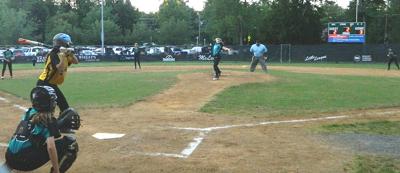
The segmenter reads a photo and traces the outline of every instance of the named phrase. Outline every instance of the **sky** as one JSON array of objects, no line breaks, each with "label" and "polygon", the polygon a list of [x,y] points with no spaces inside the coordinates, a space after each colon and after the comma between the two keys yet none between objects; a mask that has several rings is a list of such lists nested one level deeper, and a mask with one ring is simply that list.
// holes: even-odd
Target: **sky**
[{"label": "sky", "polygon": [[[162,0],[131,0],[132,4],[133,5],[139,9],[139,11],[141,11],[147,13],[154,12],[158,11],[160,4],[164,1]],[[204,7],[204,2],[207,0],[187,0],[188,2],[188,6],[192,7],[193,8],[197,11],[201,11]],[[350,0],[336,0],[337,3],[344,8],[347,8],[348,5]]]}]

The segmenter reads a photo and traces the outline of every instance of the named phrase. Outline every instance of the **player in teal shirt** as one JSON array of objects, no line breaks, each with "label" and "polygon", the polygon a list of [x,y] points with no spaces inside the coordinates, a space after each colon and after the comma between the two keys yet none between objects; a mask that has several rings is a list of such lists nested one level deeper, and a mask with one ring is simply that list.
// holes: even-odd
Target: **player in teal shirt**
[{"label": "player in teal shirt", "polygon": [[213,80],[219,80],[220,74],[221,76],[221,71],[218,66],[220,62],[222,56],[221,54],[222,50],[230,51],[229,50],[231,49],[224,47],[224,46],[221,38],[216,38],[215,40],[216,42],[212,45],[211,50],[211,57],[215,58],[214,59],[213,70],[214,68],[214,75]]},{"label": "player in teal shirt", "polygon": [[14,134],[10,140],[8,148],[6,152],[6,166],[11,169],[22,171],[32,171],[39,168],[51,160],[52,169],[49,171],[53,173],[66,172],[71,167],[77,156],[78,146],[75,139],[71,137],[61,135],[58,127],[59,125],[57,120],[54,116],[54,109],[55,111],[57,97],[54,89],[48,86],[36,86],[31,92],[31,97],[32,107],[25,114],[19,124]]},{"label": "player in teal shirt", "polygon": [[3,67],[1,77],[1,79],[4,79],[4,75],[7,65],[8,67],[11,78],[13,78],[12,67],[12,62],[14,58],[14,56],[13,52],[9,49],[7,49],[7,50],[3,52],[4,59],[3,60]]}]

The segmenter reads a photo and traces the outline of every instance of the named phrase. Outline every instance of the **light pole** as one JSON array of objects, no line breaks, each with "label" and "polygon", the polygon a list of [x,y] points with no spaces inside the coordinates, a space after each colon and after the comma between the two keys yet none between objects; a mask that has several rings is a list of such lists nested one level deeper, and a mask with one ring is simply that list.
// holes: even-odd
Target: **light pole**
[{"label": "light pole", "polygon": [[196,13],[198,14],[198,34],[197,41],[197,45],[199,45],[199,41],[201,38],[201,29],[200,31],[201,25],[200,16],[200,12]]},{"label": "light pole", "polygon": [[358,16],[359,4],[359,0],[357,0],[356,3],[356,22],[358,22]]},{"label": "light pole", "polygon": [[101,0],[101,40],[102,52],[103,56],[105,54],[104,43],[104,14],[103,10],[104,6],[103,8],[104,4],[104,0]]}]

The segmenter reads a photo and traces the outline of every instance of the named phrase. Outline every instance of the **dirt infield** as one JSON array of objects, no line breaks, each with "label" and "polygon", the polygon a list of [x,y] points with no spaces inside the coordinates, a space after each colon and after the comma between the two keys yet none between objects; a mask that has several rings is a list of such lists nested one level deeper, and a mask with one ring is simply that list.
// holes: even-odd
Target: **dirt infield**
[{"label": "dirt infield", "polygon": [[[256,116],[252,117],[215,115],[198,112],[198,110],[218,93],[226,88],[244,83],[265,82],[276,80],[273,76],[267,74],[243,72],[232,70],[223,70],[223,75],[219,81],[212,81],[209,72],[186,73],[178,76],[178,82],[172,87],[157,95],[148,98],[133,105],[122,108],[89,109],[79,110],[83,120],[83,126],[77,134],[80,150],[79,157],[70,172],[84,173],[95,172],[223,172],[330,172],[334,173],[343,172],[343,166],[354,156],[348,149],[334,146],[325,141],[321,140],[305,129],[329,122],[323,120],[319,121],[292,123],[280,123],[256,126],[240,126],[210,131],[205,131],[198,146],[194,147],[188,144],[196,144],[196,138],[202,132],[194,130],[182,130],[176,128],[203,128],[230,125],[262,122],[276,120],[265,117],[261,118]],[[8,101],[0,101],[0,125],[2,129],[0,133],[0,142],[6,142],[14,130],[19,118],[16,114],[23,112],[14,105],[29,107],[29,103],[6,93],[0,93],[0,98],[6,98]],[[300,73],[309,73],[337,75],[382,76],[400,77],[400,73],[382,70],[337,68],[283,67],[273,66],[270,70],[281,70]],[[381,109],[346,112],[340,114],[348,117],[341,119],[330,120],[329,123],[377,119],[387,119],[400,120],[400,115],[397,109]],[[182,71],[197,70],[209,70],[210,66],[150,66],[144,68],[143,72]],[[86,67],[84,68],[72,68],[70,73],[79,72],[122,71],[136,73],[141,72],[133,72],[132,67]],[[111,140],[98,140],[90,136],[98,132],[119,133],[126,134],[123,138]],[[23,76],[41,72],[37,70],[31,71],[16,71],[16,76]],[[229,65],[222,68],[237,69],[244,69],[248,67]],[[182,154],[183,149],[194,149],[189,155]],[[48,166],[36,172],[48,172]],[[0,156],[4,155],[5,149],[0,147]],[[165,154],[174,154],[181,157],[170,156]],[[332,115],[319,115],[323,117]],[[0,157],[0,163],[4,158]]]}]

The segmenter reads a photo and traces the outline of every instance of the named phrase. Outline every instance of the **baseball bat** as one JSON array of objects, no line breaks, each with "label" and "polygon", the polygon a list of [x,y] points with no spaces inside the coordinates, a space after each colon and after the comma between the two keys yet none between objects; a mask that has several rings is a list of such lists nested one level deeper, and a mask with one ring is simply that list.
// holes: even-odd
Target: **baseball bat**
[{"label": "baseball bat", "polygon": [[17,41],[18,44],[34,45],[38,46],[42,46],[47,48],[51,48],[54,47],[43,43],[31,40],[22,38],[19,38]]}]

